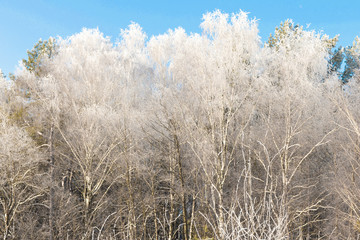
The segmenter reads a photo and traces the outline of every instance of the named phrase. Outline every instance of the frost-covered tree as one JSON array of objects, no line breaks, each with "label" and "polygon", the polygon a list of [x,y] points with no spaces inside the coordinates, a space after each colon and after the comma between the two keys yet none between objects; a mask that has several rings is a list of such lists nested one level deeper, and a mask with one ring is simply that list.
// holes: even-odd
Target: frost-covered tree
[{"label": "frost-covered tree", "polygon": [[[296,189],[312,185],[308,182],[299,182],[304,164],[319,146],[325,143],[324,137],[332,130],[331,126],[324,127],[320,117],[327,113],[316,111],[316,103],[329,104],[323,96],[325,89],[324,79],[328,78],[328,67],[327,63],[328,47],[323,37],[311,31],[290,31],[282,37],[276,48],[270,46],[262,48],[255,21],[248,20],[245,13],[234,14],[231,18],[226,14],[217,11],[205,15],[202,26],[205,33],[188,35],[181,28],[152,39],[148,45],[150,55],[155,62],[155,97],[160,98],[160,103],[169,111],[167,115],[168,121],[176,121],[181,132],[186,135],[183,148],[190,148],[193,153],[192,164],[200,167],[205,186],[201,201],[206,203],[201,213],[217,238],[225,238],[231,235],[232,229],[225,223],[232,199],[238,199],[234,194],[237,180],[242,179],[241,171],[250,170],[252,165],[258,165],[259,172],[251,171],[248,178],[258,178],[258,185],[267,180],[258,174],[270,169],[267,176],[273,181],[272,186],[278,206],[272,206],[273,215],[267,215],[273,222],[268,223],[269,229],[263,231],[259,237],[284,238],[292,234],[300,217],[296,214],[315,205],[310,200],[297,208],[294,199],[305,195],[295,193]],[[260,204],[254,200],[260,195],[254,195],[249,200],[259,208]],[[309,141],[306,135],[311,132],[316,133],[314,138]],[[262,158],[265,153],[269,162]],[[243,234],[250,229],[242,228]],[[246,188],[245,196],[250,194]],[[263,194],[270,190],[265,188]],[[237,235],[244,237],[249,235]]]},{"label": "frost-covered tree", "polygon": [[[29,134],[28,152],[35,146],[47,154],[49,165],[42,170],[48,172],[51,179],[46,195],[36,200],[39,205],[48,207],[46,214],[50,221],[38,221],[52,239],[205,239],[312,239],[333,237],[331,230],[342,218],[333,216],[349,216],[342,226],[356,226],[356,191],[330,186],[333,178],[329,171],[332,162],[343,162],[344,169],[354,166],[346,155],[357,156],[357,152],[349,145],[340,150],[338,142],[345,141],[356,142],[356,101],[358,94],[353,86],[341,91],[339,78],[343,53],[341,49],[332,53],[337,39],[296,26],[289,19],[280,25],[267,43],[263,43],[258,33],[257,20],[248,18],[247,13],[226,14],[218,10],[204,15],[201,25],[202,33],[188,33],[181,27],[148,39],[140,26],[134,23],[120,33],[120,40],[114,43],[97,29],[85,29],[72,36],[38,43],[16,75],[11,94],[4,98],[9,110],[3,123]],[[334,210],[339,199],[345,200],[339,212]],[[28,190],[30,194],[38,194],[35,187]],[[356,44],[352,48],[352,57],[356,55]],[[351,75],[351,82],[356,82],[356,73]],[[38,208],[33,208],[30,213],[35,214]]]},{"label": "frost-covered tree", "polygon": [[[21,238],[26,232],[30,238],[34,232],[38,231],[40,236],[40,232],[45,229],[36,229],[33,224],[42,225],[35,222],[39,219],[28,220],[29,215],[26,213],[32,209],[35,209],[34,205],[38,199],[45,194],[43,190],[44,184],[40,181],[47,179],[38,170],[45,157],[38,148],[25,129],[16,125],[12,120],[9,110],[10,108],[6,102],[6,97],[11,91],[11,87],[5,79],[0,78],[0,92],[1,96],[0,109],[0,137],[1,141],[0,152],[0,167],[1,171],[0,184],[0,213],[1,217],[0,226],[0,234],[3,239],[12,239]],[[24,224],[28,221],[27,225]]]},{"label": "frost-covered tree", "polygon": [[336,121],[340,128],[337,135],[335,142],[332,146],[336,151],[334,158],[334,181],[332,182],[335,193],[335,199],[334,204],[337,210],[333,215],[337,225],[334,235],[340,239],[355,239],[360,236],[359,219],[359,209],[360,203],[358,199],[359,189],[359,168],[360,164],[359,151],[359,113],[358,106],[360,93],[359,82],[359,76],[356,69],[353,69],[354,73],[353,77],[348,80],[347,86],[343,91],[335,93],[332,98],[337,107],[337,117]]},{"label": "frost-covered tree", "polygon": [[[43,76],[37,75],[25,68],[18,78],[29,86],[50,119],[57,135],[56,144],[53,149],[58,159],[55,164],[57,175],[62,174],[68,182],[71,174],[73,180],[71,194],[78,194],[80,199],[79,208],[83,225],[80,232],[74,231],[71,234],[82,234],[87,237],[99,230],[106,216],[102,218],[107,191],[120,179],[126,179],[131,198],[133,189],[131,189],[132,153],[134,146],[132,138],[133,120],[137,117],[136,109],[140,100],[146,93],[141,88],[142,84],[146,84],[147,73],[146,58],[142,52],[138,53],[139,44],[144,43],[144,36],[139,26],[134,24],[122,33],[122,40],[116,47],[97,30],[87,30],[66,39],[58,39],[58,51],[55,57],[45,60],[47,74]],[[135,226],[134,200],[129,201],[129,212],[134,216],[129,221],[130,234],[135,234]],[[73,227],[73,222],[69,220],[62,228]],[[58,229],[59,234],[63,233],[63,229]],[[127,170],[125,175],[121,169]],[[64,234],[69,234],[66,229]]]}]

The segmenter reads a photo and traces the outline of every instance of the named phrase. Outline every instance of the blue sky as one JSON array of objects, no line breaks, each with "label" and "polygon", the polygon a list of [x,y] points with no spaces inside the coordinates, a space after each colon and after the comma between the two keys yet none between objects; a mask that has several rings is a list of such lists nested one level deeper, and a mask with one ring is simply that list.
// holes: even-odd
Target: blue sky
[{"label": "blue sky", "polygon": [[172,1],[158,0],[131,0],[127,1],[119,0],[7,0],[0,0],[0,67],[6,75],[10,72],[14,72],[16,66],[21,59],[26,57],[26,51],[31,48],[40,38],[47,39],[51,36],[60,36],[65,37],[81,31],[82,27],[91,28],[99,28],[105,35],[110,36],[114,40],[119,36],[120,30],[127,27],[132,21],[138,23],[149,36],[164,33],[170,28],[182,27],[188,32],[201,32],[199,26],[201,22],[202,14],[217,9],[229,13],[241,11],[250,12],[250,17],[258,19],[260,34],[264,42],[268,37],[281,22],[289,18],[302,25],[310,24],[309,28],[324,32],[332,37],[340,33],[340,45],[346,46],[351,44],[356,35],[360,35],[360,0],[329,1],[319,0],[272,0],[266,1],[244,0],[191,0]]}]

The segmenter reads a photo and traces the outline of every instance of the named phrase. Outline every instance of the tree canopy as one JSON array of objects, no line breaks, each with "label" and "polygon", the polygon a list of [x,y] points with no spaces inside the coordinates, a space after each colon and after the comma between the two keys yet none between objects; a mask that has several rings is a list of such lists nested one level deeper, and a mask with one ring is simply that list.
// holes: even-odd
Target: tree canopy
[{"label": "tree canopy", "polygon": [[148,38],[139,25],[134,22],[120,32],[120,38],[115,43],[97,29],[87,29],[68,37],[39,41],[23,60],[20,71],[10,80],[0,77],[0,139],[3,144],[0,148],[0,216],[0,234],[3,239],[264,239],[356,239],[360,236],[358,195],[360,191],[359,130],[359,66],[360,42],[358,38],[351,47],[336,47],[338,38],[308,30],[287,20],[278,26],[265,44],[261,42],[257,22],[243,12],[228,15],[218,10],[204,15],[200,33],[187,33],[182,27]]}]

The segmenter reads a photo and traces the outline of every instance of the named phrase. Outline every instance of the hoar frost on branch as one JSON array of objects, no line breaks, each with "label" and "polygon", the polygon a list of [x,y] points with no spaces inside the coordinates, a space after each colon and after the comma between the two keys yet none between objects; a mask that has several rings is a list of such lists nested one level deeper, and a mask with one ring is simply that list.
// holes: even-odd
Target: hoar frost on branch
[{"label": "hoar frost on branch", "polygon": [[[53,39],[38,43],[15,76],[14,82],[6,88],[1,87],[3,98],[1,109],[7,109],[0,123],[11,127],[29,135],[22,140],[6,137],[8,145],[24,141],[24,151],[32,151],[24,161],[21,154],[6,163],[17,160],[33,164],[23,175],[22,189],[26,189],[25,201],[21,208],[41,217],[25,228],[27,216],[25,211],[0,226],[3,239],[20,237],[29,232],[40,232],[38,238],[63,239],[305,239],[356,237],[359,232],[356,192],[349,189],[339,192],[340,185],[328,184],[335,181],[333,163],[341,163],[344,177],[356,173],[357,152],[356,117],[357,111],[350,103],[357,93],[352,86],[354,96],[345,99],[338,76],[331,68],[330,54],[337,40],[295,25],[289,20],[281,24],[266,44],[260,40],[257,19],[249,19],[245,11],[229,15],[218,10],[204,15],[201,25],[202,33],[189,34],[180,27],[149,39],[138,24],[134,23],[120,33],[120,38],[115,44],[97,29],[88,29],[67,38]],[[13,185],[5,184],[4,194],[0,195],[3,216],[8,216],[5,190]],[[36,176],[46,176],[49,184],[40,192]],[[336,142],[349,140],[355,147],[338,148]],[[1,178],[2,183],[8,181],[16,169]],[[35,167],[44,156],[49,159],[47,164]],[[340,199],[346,199],[345,204],[337,205]],[[347,156],[352,156],[354,161],[347,161]],[[356,57],[356,43],[352,55]],[[340,183],[346,185],[347,179]]]}]

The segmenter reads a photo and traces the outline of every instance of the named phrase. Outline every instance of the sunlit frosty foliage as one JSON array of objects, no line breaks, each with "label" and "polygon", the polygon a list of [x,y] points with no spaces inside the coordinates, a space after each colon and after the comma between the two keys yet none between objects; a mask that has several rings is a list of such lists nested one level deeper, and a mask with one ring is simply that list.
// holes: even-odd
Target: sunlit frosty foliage
[{"label": "sunlit frosty foliage", "polygon": [[[21,195],[24,209],[35,216],[33,224],[27,226],[28,214],[15,212],[11,223],[5,221],[0,227],[3,238],[20,238],[30,232],[39,234],[38,239],[284,239],[355,238],[359,232],[357,191],[341,187],[351,184],[358,190],[358,124],[358,70],[353,66],[346,93],[330,59],[337,39],[296,26],[290,19],[281,24],[267,42],[260,38],[257,19],[249,19],[247,13],[227,14],[217,10],[203,15],[200,33],[188,33],[180,27],[157,36],[148,37],[136,22],[120,31],[119,39],[114,41],[96,29],[84,29],[79,33],[66,38],[51,39],[51,45],[38,44],[16,74],[12,84],[1,78],[0,83],[1,104],[0,137],[4,143],[0,151],[2,164],[14,165],[13,170],[1,177],[2,187],[10,188],[17,170],[25,180],[18,186],[28,195]],[[48,183],[41,192],[33,176],[46,176]],[[358,63],[358,39],[349,50],[354,63]],[[6,206],[5,191],[0,197],[2,206]],[[20,166],[29,166],[35,172],[27,172]],[[344,176],[343,181],[333,184],[338,176]],[[44,155],[48,158],[47,165],[40,161]],[[0,213],[5,217],[6,207]]]}]

